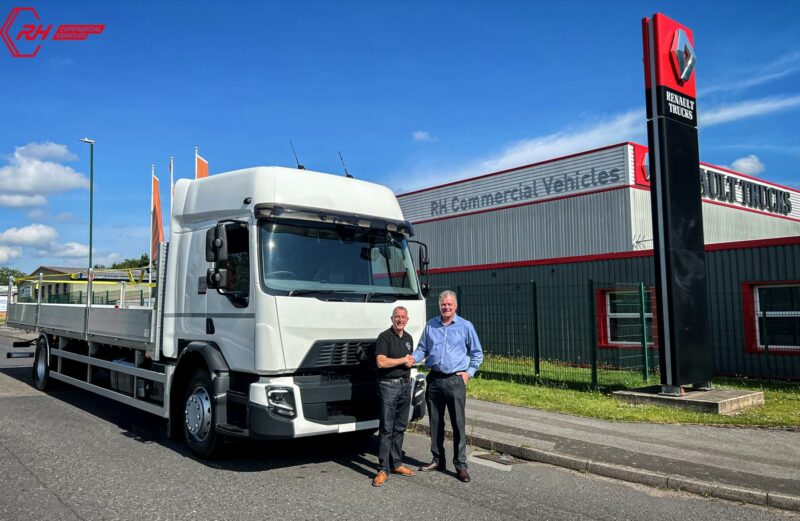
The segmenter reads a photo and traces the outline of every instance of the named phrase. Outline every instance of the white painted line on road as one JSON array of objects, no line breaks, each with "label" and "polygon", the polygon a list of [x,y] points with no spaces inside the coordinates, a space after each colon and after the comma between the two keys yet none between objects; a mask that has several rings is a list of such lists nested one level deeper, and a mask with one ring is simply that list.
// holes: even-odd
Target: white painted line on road
[{"label": "white painted line on road", "polygon": [[507,472],[511,471],[513,467],[512,465],[506,465],[487,459],[476,456],[483,455],[487,455],[491,453],[485,452],[474,452],[468,456],[467,461],[469,462],[487,466],[495,469]]}]

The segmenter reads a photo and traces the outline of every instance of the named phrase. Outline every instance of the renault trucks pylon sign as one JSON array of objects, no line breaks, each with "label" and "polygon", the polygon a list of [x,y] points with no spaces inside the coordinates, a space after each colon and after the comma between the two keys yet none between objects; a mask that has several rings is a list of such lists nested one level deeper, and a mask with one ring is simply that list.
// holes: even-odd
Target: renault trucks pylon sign
[{"label": "renault trucks pylon sign", "polygon": [[[658,307],[659,348],[662,390],[671,394],[679,393],[683,385],[707,386],[713,372],[713,357],[707,315],[707,279],[704,244],[702,203],[700,191],[686,188],[695,186],[700,176],[696,96],[696,55],[693,35],[689,29],[661,14],[643,20],[643,36],[647,117],[651,178],[651,198]],[[710,195],[711,189],[707,178],[701,178],[701,190]]]}]

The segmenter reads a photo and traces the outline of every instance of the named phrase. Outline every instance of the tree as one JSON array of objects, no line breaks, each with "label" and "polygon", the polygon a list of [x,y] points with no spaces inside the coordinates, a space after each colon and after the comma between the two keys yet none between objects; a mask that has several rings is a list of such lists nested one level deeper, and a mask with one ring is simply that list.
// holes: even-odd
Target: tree
[{"label": "tree", "polygon": [[7,284],[9,277],[13,277],[18,278],[27,276],[27,274],[16,268],[2,266],[0,269],[0,285],[4,285]]},{"label": "tree", "polygon": [[125,259],[119,262],[113,263],[109,268],[104,265],[95,265],[94,268],[97,269],[117,269],[138,268],[147,267],[149,264],[149,254],[143,253],[140,258],[131,258]]}]

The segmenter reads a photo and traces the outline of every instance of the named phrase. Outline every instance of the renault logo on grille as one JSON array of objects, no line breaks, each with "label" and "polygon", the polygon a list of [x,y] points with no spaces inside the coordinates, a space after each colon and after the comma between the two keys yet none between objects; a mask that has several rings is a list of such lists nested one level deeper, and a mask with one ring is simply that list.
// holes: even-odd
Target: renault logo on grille
[{"label": "renault logo on grille", "polygon": [[678,78],[683,82],[688,81],[693,71],[696,61],[696,56],[687,34],[684,30],[678,29],[675,34],[672,47],[671,54]]}]

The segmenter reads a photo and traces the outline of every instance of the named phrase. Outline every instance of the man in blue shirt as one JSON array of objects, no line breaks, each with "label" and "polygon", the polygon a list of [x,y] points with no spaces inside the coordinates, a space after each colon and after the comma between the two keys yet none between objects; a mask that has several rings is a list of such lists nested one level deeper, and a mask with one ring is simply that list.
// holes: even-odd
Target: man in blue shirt
[{"label": "man in blue shirt", "polygon": [[469,379],[474,376],[483,360],[482,348],[473,324],[457,315],[457,299],[454,291],[446,290],[439,295],[440,316],[428,320],[417,348],[413,354],[415,363],[425,360],[425,366],[430,370],[427,377],[426,398],[429,414],[432,460],[429,464],[420,467],[419,471],[445,470],[444,433],[444,412],[448,410],[453,431],[454,453],[453,461],[458,479],[463,482],[470,481],[466,460],[466,439],[465,418],[466,386]]}]

